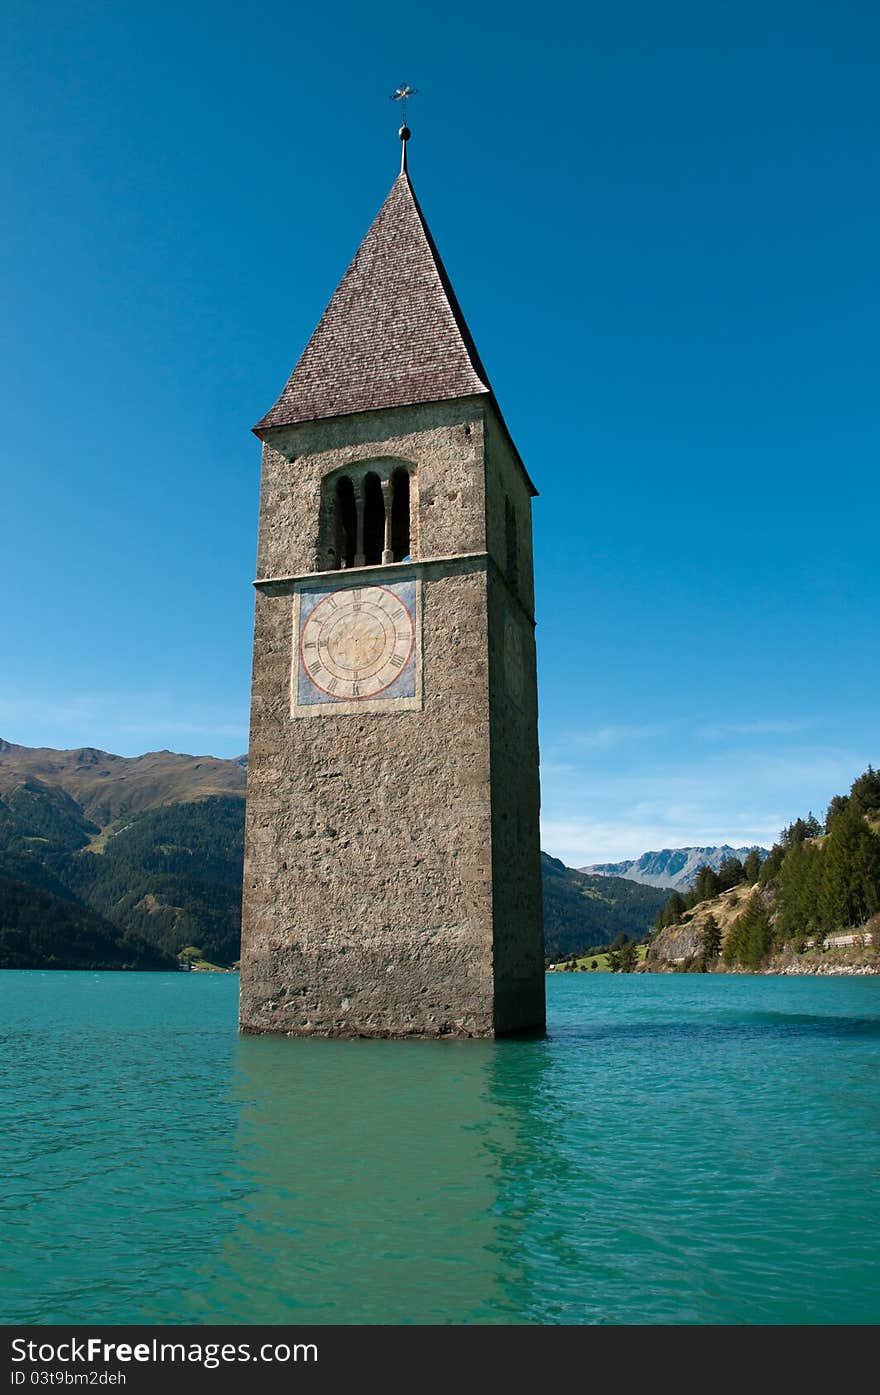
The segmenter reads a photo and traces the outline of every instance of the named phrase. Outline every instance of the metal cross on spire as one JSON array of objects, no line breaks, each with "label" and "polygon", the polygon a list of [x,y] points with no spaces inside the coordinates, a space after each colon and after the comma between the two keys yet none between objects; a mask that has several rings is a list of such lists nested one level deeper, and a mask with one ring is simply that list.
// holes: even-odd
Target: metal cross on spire
[{"label": "metal cross on spire", "polygon": [[411,133],[406,123],[406,108],[407,100],[417,94],[417,89],[413,88],[405,82],[399,86],[394,93],[390,94],[390,100],[402,102],[402,124],[399,131],[399,136],[402,142],[401,163],[401,172],[405,173],[407,169],[407,142],[410,137]]}]

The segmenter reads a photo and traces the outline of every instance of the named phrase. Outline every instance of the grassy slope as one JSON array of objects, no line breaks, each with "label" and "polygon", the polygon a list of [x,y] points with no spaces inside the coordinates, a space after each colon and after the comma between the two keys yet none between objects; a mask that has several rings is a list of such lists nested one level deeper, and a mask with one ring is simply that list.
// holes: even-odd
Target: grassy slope
[{"label": "grassy slope", "polygon": [[[745,909],[752,895],[760,891],[760,887],[743,884],[714,898],[699,903],[677,923],[658,932],[652,940],[647,967],[652,971],[665,971],[683,964],[699,955],[701,935],[709,916],[713,916],[721,932],[722,950],[733,924]],[[818,966],[827,968],[833,964],[842,966],[875,965],[880,947],[880,915],[864,926],[848,928],[855,934],[865,931],[872,936],[871,944],[849,947],[811,948],[797,955],[792,949],[775,951],[765,965],[768,972],[776,972],[787,966],[797,965],[805,972]],[[772,917],[774,907],[774,894],[772,887],[763,892]],[[713,966],[713,972],[725,972],[724,961],[720,957]],[[847,933],[846,926],[838,933]]]},{"label": "grassy slope", "polygon": [[759,890],[758,885],[750,886],[743,884],[706,901],[701,902],[691,910],[686,912],[679,922],[660,931],[654,937],[651,947],[651,962],[656,965],[668,967],[699,954],[702,933],[709,917],[713,915],[721,933],[723,946],[732,925],[746,907],[751,896]]},{"label": "grassy slope", "polygon": [[[578,957],[575,970],[564,969],[554,970],[561,972],[578,972],[582,971],[595,972],[610,972],[607,953],[600,953],[595,955],[591,954]],[[637,959],[640,964],[645,962],[647,946],[640,943],[637,947]]]}]

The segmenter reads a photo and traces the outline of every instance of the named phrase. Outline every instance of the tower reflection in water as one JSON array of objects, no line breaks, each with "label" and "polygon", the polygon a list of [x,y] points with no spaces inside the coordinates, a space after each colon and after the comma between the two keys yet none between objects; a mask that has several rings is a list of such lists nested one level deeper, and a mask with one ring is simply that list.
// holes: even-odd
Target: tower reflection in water
[{"label": "tower reflection in water", "polygon": [[210,1284],[200,1295],[208,1322],[212,1306],[239,1313],[239,1321],[274,1323],[498,1323],[536,1320],[528,1313],[528,1227],[540,1186],[546,1183],[546,1162],[529,1167],[530,1150],[547,1147],[546,1122],[533,1117],[547,1056],[544,1042],[306,1041],[266,1036],[239,1039],[233,1078],[239,1117],[234,1166],[240,1190]]}]

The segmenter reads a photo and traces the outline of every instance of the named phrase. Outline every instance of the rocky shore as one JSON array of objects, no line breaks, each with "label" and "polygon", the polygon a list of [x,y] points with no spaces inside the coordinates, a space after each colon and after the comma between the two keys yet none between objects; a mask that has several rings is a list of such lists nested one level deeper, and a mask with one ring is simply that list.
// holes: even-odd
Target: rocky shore
[{"label": "rocky shore", "polygon": [[806,965],[790,964],[777,968],[768,968],[761,971],[766,974],[789,975],[868,976],[880,974],[880,965],[863,964],[859,965],[841,965],[833,964],[825,965],[820,963],[813,965]]}]

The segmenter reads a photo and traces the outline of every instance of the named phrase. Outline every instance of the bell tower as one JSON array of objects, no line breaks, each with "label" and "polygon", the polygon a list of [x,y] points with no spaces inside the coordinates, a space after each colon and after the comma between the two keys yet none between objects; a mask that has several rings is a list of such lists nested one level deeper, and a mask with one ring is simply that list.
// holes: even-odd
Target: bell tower
[{"label": "bell tower", "polygon": [[544,992],[531,501],[536,492],[509,434],[409,180],[404,129],[402,169],[277,401],[254,429],[263,442],[243,897],[240,1026],[246,1032],[352,1036],[490,1036],[544,1026]]}]

